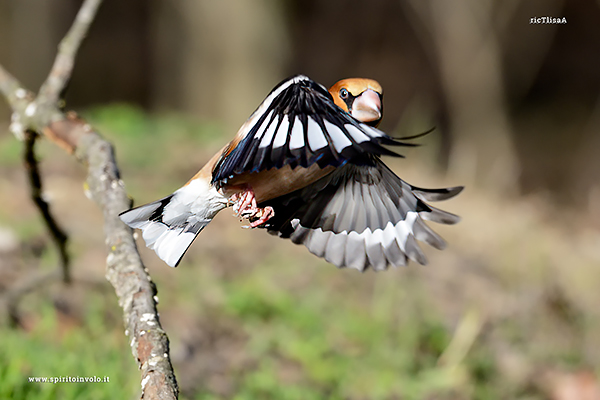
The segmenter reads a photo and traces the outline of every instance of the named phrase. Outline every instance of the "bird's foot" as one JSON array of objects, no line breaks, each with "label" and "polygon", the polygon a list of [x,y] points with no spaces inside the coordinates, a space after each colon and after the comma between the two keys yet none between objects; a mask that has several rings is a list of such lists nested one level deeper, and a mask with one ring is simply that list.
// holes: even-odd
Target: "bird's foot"
[{"label": "bird's foot", "polygon": [[251,215],[248,219],[250,220],[250,227],[254,228],[265,223],[275,215],[273,208],[269,206],[262,208],[257,208],[256,212]]},{"label": "bird's foot", "polygon": [[258,207],[257,204],[255,194],[251,188],[246,188],[243,192],[234,194],[230,200],[234,202],[233,207],[234,215],[241,218],[246,219],[250,221],[250,227],[253,228],[263,224],[275,215],[273,208],[269,206],[262,208]]},{"label": "bird's foot", "polygon": [[258,208],[253,190],[250,188],[244,188],[242,192],[233,194],[230,199],[233,203],[234,216],[246,218],[248,213],[252,213]]}]

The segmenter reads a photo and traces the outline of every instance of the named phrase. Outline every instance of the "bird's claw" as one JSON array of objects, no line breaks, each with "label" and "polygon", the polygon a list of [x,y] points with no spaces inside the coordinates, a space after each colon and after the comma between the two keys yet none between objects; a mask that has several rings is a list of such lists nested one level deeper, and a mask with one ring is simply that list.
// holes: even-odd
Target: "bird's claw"
[{"label": "bird's claw", "polygon": [[251,221],[250,226],[253,227],[253,228],[263,224],[273,217],[274,217],[275,213],[273,208],[269,206],[262,208],[258,208],[256,212],[250,217],[248,219],[254,218],[258,218],[257,220],[253,221]]},{"label": "bird's claw", "polygon": [[234,215],[243,219],[250,221],[250,225],[242,226],[245,228],[253,228],[263,224],[275,215],[273,208],[269,206],[262,208],[258,208],[255,195],[251,188],[248,188],[241,193],[233,195],[230,200],[234,201],[233,207]]}]

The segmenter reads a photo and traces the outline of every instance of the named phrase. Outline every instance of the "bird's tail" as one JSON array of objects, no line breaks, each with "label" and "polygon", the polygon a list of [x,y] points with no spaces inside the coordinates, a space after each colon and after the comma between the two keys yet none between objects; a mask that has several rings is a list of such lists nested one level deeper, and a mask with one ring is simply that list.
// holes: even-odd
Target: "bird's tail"
[{"label": "bird's tail", "polygon": [[187,250],[201,230],[210,222],[212,218],[201,219],[196,217],[192,211],[190,204],[186,204],[179,199],[177,192],[176,192],[160,200],[131,209],[120,214],[120,219],[132,228],[142,229],[142,235],[148,248],[153,249],[157,255],[171,267],[176,267]]}]

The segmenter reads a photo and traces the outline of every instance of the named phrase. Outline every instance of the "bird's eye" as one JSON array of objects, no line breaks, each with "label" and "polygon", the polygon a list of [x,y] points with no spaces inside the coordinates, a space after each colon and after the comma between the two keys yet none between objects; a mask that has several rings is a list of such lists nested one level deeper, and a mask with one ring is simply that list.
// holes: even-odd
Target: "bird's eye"
[{"label": "bird's eye", "polygon": [[348,98],[349,93],[347,89],[343,88],[342,88],[339,93],[340,93],[340,97],[343,99],[344,99]]}]

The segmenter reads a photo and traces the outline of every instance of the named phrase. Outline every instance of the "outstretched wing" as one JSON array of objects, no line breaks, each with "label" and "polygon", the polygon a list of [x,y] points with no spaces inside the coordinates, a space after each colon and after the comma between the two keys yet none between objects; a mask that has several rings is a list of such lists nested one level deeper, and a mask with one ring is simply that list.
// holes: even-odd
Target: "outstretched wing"
[{"label": "outstretched wing", "polygon": [[376,270],[386,269],[388,265],[398,266],[406,264],[409,259],[425,265],[426,259],[416,241],[422,241],[438,249],[444,249],[445,241],[424,223],[424,219],[448,225],[458,222],[459,216],[429,206],[425,201],[437,201],[455,197],[463,187],[440,189],[424,189],[412,186],[400,179],[376,157],[361,166],[347,164],[308,187],[258,205],[274,207],[275,215],[261,227],[283,238],[290,238],[294,243],[303,244],[314,254],[340,267],[349,267],[361,270],[370,267]]},{"label": "outstretched wing", "polygon": [[387,155],[400,157],[400,155],[383,147],[383,145],[402,146],[414,146],[413,144],[405,143],[388,136],[379,130],[359,122],[336,105],[326,88],[305,76],[300,75],[282,82],[271,92],[249,119],[238,135],[241,139],[233,148],[229,148],[217,163],[213,171],[212,183],[221,184],[236,175],[249,172],[257,172],[289,165],[293,168],[300,166],[306,168],[316,163],[322,168],[329,166],[340,166],[351,160],[367,155]]}]

